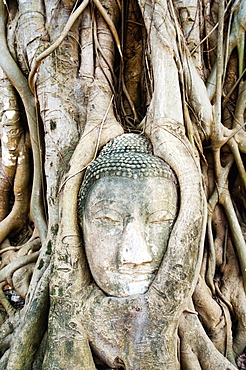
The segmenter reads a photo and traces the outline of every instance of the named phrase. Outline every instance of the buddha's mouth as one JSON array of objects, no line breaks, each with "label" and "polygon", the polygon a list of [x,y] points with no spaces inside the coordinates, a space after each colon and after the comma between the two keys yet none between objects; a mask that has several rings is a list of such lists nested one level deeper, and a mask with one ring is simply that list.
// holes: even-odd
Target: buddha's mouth
[{"label": "buddha's mouth", "polygon": [[134,275],[138,276],[147,277],[151,276],[156,273],[157,269],[149,266],[139,265],[133,265],[128,264],[130,265],[122,266],[118,267],[118,269],[111,269],[107,270],[113,273],[125,275]]},{"label": "buddha's mouth", "polygon": [[156,275],[158,268],[150,268],[150,266],[143,266],[146,268],[139,268],[142,266],[137,266],[130,268],[123,266],[118,266],[118,268],[109,268],[105,269],[101,279],[95,280],[99,287],[110,296],[121,297],[127,297],[140,294],[144,294],[148,290],[150,285],[153,281]]}]

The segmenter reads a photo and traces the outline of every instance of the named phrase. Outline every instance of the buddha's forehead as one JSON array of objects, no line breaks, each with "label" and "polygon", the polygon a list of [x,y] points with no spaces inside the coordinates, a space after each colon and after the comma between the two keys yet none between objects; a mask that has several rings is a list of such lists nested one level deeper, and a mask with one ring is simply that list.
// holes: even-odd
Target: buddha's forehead
[{"label": "buddha's forehead", "polygon": [[137,207],[141,209],[145,209],[149,212],[153,211],[162,207],[175,211],[177,206],[177,192],[175,184],[169,179],[161,177],[131,178],[117,177],[104,177],[95,182],[87,196],[86,205],[86,209],[96,210],[97,209],[102,209],[105,207],[118,207],[118,209],[129,210]]}]

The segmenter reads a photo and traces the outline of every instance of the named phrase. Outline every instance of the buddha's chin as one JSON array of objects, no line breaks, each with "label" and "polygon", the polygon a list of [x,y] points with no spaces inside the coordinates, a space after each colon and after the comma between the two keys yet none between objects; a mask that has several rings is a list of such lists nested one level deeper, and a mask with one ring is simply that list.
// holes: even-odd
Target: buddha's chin
[{"label": "buddha's chin", "polygon": [[149,274],[133,275],[131,276],[118,273],[118,279],[111,279],[103,284],[98,284],[103,291],[109,296],[122,297],[126,297],[133,296],[146,293],[148,290],[154,278],[155,274]]}]

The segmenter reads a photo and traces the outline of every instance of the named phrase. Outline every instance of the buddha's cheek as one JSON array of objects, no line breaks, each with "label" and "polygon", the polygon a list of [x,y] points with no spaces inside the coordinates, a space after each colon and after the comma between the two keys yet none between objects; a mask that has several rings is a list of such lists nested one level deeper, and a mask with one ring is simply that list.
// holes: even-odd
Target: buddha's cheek
[{"label": "buddha's cheek", "polygon": [[112,278],[114,284],[116,279],[115,272],[119,266],[119,262],[118,258],[120,246],[121,234],[116,232],[116,230],[103,230],[103,233],[98,226],[94,227],[93,224],[89,223],[85,221],[84,230],[84,236],[86,256],[90,267],[90,270],[95,281],[100,287],[105,284],[107,285]]},{"label": "buddha's cheek", "polygon": [[149,247],[150,252],[152,257],[152,265],[154,269],[158,268],[160,265],[164,255],[167,249],[168,242],[172,227],[172,223],[167,222],[162,224],[157,224],[146,227],[146,241]]}]

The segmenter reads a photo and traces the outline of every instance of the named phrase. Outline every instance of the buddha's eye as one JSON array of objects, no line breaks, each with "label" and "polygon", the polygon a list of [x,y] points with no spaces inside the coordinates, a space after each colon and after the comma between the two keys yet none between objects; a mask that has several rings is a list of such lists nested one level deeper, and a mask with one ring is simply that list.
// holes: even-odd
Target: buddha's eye
[{"label": "buddha's eye", "polygon": [[116,224],[120,222],[119,220],[106,216],[102,217],[98,217],[94,218],[98,221],[100,221],[100,222],[105,224],[116,223]]},{"label": "buddha's eye", "polygon": [[105,209],[97,212],[96,213],[94,216],[94,220],[100,224],[101,226],[110,227],[112,226],[113,227],[121,225],[122,221],[122,219],[121,214],[116,211],[109,209]]},{"label": "buddha's eye", "polygon": [[169,223],[173,221],[174,217],[172,216],[170,212],[168,212],[165,210],[159,210],[154,212],[149,215],[147,220],[149,224],[161,224],[169,222]]}]

